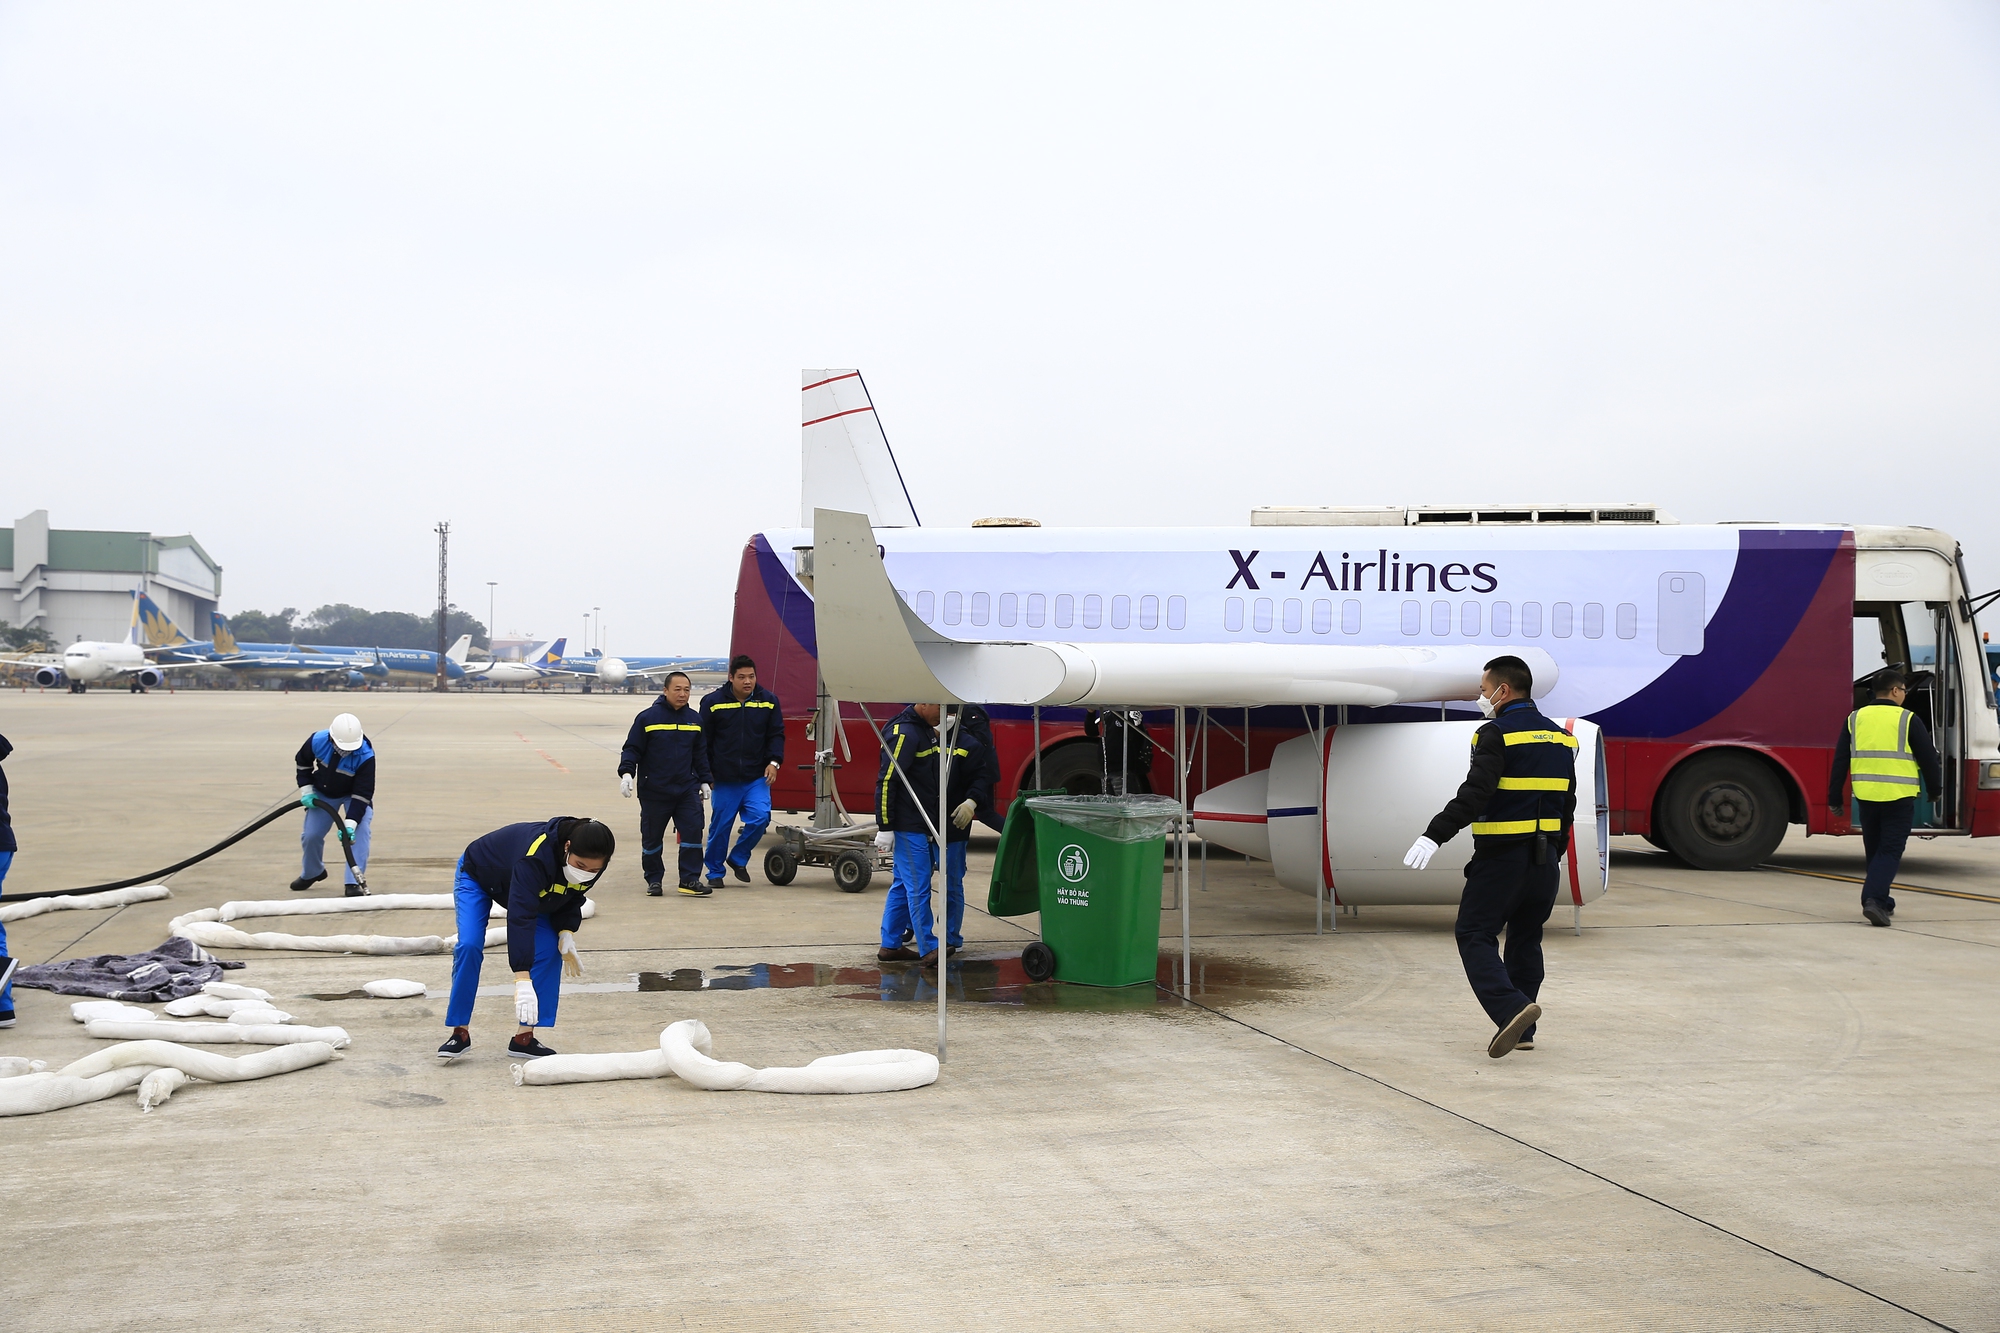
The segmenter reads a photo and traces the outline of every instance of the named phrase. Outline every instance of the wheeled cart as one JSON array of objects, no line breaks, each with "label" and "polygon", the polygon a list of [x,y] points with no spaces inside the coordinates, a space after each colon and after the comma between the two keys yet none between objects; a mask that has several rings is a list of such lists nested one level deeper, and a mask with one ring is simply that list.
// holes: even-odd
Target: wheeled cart
[{"label": "wheeled cart", "polygon": [[870,821],[823,829],[784,825],[775,826],[772,831],[778,843],[765,852],[763,866],[766,879],[774,885],[790,885],[802,865],[831,867],[835,883],[843,892],[860,893],[867,887],[876,869],[892,871],[892,853],[876,849],[876,825]]}]

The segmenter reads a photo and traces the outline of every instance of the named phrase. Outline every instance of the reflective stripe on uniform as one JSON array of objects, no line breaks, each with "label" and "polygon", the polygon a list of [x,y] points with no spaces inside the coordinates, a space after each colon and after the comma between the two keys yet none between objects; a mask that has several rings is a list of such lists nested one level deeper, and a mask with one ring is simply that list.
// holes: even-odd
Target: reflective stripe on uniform
[{"label": "reflective stripe on uniform", "polygon": [[1504,734],[1503,739],[1507,746],[1542,743],[1563,745],[1572,750],[1578,749],[1577,739],[1568,733],[1557,731],[1536,730],[1509,732]]},{"label": "reflective stripe on uniform", "polygon": [[650,724],[644,729],[648,732],[663,731],[680,731],[699,732],[703,729],[698,725],[687,724]]},{"label": "reflective stripe on uniform", "polygon": [[531,844],[525,853],[526,857],[533,858],[548,834],[544,833],[537,836]]},{"label": "reflective stripe on uniform", "polygon": [[709,706],[711,711],[720,711],[725,709],[754,708],[770,709],[775,706],[771,701],[748,700],[714,704]]},{"label": "reflective stripe on uniform", "polygon": [[1560,818],[1541,818],[1536,819],[1490,822],[1475,822],[1469,827],[1474,835],[1511,835],[1541,832],[1560,832],[1563,825]]},{"label": "reflective stripe on uniform", "polygon": [[1921,789],[1920,772],[1909,741],[1913,713],[1896,705],[1872,704],[1852,712],[1847,720],[1850,744],[1852,791],[1857,800],[1878,802],[1910,798]]},{"label": "reflective stripe on uniform", "polygon": [[1571,786],[1571,780],[1564,778],[1523,777],[1503,777],[1498,780],[1498,789],[1507,790],[1568,791]]},{"label": "reflective stripe on uniform", "polygon": [[883,774],[879,799],[878,825],[885,827],[890,819],[889,802],[890,783],[895,773],[905,735],[899,731],[896,736],[895,746],[889,757],[890,761]]}]

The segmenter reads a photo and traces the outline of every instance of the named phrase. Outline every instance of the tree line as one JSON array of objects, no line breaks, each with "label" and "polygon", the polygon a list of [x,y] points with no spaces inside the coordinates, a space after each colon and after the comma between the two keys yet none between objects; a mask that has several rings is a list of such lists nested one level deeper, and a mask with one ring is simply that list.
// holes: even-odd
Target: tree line
[{"label": "tree line", "polygon": [[[327,604],[302,616],[296,608],[286,607],[275,613],[244,609],[227,617],[231,632],[239,642],[312,643],[367,647],[436,650],[436,613],[422,615],[395,611],[372,612],[346,604]],[[449,608],[446,625],[447,647],[463,634],[472,634],[475,646],[486,650],[491,642],[484,624],[454,605]]]}]

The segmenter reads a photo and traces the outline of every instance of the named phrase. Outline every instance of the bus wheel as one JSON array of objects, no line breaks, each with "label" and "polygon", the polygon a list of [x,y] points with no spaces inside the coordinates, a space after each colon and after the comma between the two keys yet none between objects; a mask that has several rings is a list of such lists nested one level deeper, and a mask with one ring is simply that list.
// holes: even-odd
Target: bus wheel
[{"label": "bus wheel", "polygon": [[1062,745],[1043,758],[1041,782],[1043,789],[1061,789],[1072,795],[1098,795],[1104,792],[1102,757],[1097,743]]},{"label": "bus wheel", "polygon": [[1660,831],[1670,851],[1698,870],[1742,870],[1764,861],[1783,840],[1790,810],[1781,783],[1762,762],[1743,756],[1725,754],[1691,760],[1674,773],[1660,799]]}]

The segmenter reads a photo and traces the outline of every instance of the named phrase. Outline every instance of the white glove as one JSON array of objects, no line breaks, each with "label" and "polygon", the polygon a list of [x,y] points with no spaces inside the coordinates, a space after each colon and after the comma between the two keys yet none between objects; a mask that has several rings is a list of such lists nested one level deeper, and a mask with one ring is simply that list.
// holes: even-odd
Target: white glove
[{"label": "white glove", "polygon": [[351,845],[358,834],[358,822],[351,819],[343,819],[345,834],[344,840]]},{"label": "white glove", "polygon": [[1426,836],[1420,836],[1405,855],[1404,862],[1406,867],[1417,870],[1425,870],[1433,855],[1439,850],[1439,845]]},{"label": "white glove", "polygon": [[875,846],[878,851],[885,852],[893,850],[894,844],[894,833],[884,830],[877,833],[875,837]]},{"label": "white glove", "polygon": [[951,816],[951,822],[954,827],[961,830],[967,829],[974,818],[975,812],[975,803],[968,799],[955,808]]},{"label": "white glove", "polygon": [[315,790],[310,784],[300,786],[296,794],[302,805],[309,796],[313,794]]},{"label": "white glove", "polygon": [[711,793],[711,785],[705,783],[700,785],[699,792],[700,798],[705,801],[709,800]]},{"label": "white glove", "polygon": [[630,798],[634,795],[635,785],[635,777],[631,774],[620,775],[620,790],[623,797]]},{"label": "white glove", "polygon": [[518,1024],[532,1028],[538,1022],[538,1004],[532,980],[517,980],[515,990],[515,1006]]},{"label": "white glove", "polygon": [[573,932],[562,931],[558,933],[558,949],[562,959],[562,967],[563,975],[574,979],[582,977],[582,969],[577,951]]}]

